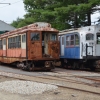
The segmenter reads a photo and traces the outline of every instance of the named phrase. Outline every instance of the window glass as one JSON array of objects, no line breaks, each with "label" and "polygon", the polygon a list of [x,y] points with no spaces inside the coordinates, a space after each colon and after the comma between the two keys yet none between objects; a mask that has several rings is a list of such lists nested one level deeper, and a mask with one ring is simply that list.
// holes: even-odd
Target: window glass
[{"label": "window glass", "polygon": [[22,47],[21,46],[21,36],[19,34],[18,39],[18,48]]},{"label": "window glass", "polygon": [[57,40],[57,34],[51,34],[51,36],[50,40],[55,41]]},{"label": "window glass", "polygon": [[22,35],[22,42],[26,42],[26,35]]},{"label": "window glass", "polygon": [[62,45],[64,45],[64,37],[62,37]]},{"label": "window glass", "polygon": [[39,41],[40,39],[40,34],[38,33],[31,33],[31,41]]},{"label": "window glass", "polygon": [[0,40],[0,49],[3,49],[2,42],[2,40]]},{"label": "window glass", "polygon": [[66,36],[66,46],[69,46],[70,44],[70,36]]},{"label": "window glass", "polygon": [[3,39],[3,45],[6,45],[6,39]]},{"label": "window glass", "polygon": [[76,33],[75,36],[75,45],[79,45],[79,37]]},{"label": "window glass", "polygon": [[60,37],[59,36],[58,41],[60,41]]},{"label": "window glass", "polygon": [[97,34],[97,44],[100,44],[100,34]]},{"label": "window glass", "polygon": [[71,39],[70,42],[71,40],[70,45],[74,45],[74,35],[71,35]]},{"label": "window glass", "polygon": [[88,34],[86,34],[86,40],[94,40],[94,35],[90,33]]},{"label": "window glass", "polygon": [[9,38],[8,39],[8,49],[17,48],[21,48],[21,35],[17,36]]}]

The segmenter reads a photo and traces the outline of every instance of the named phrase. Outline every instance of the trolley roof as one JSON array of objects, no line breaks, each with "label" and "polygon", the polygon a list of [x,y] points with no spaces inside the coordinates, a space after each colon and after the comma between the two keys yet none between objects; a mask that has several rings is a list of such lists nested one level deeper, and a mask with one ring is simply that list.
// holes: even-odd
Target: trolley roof
[{"label": "trolley roof", "polygon": [[0,35],[1,38],[4,37],[11,35],[18,34],[22,34],[20,33],[26,32],[30,30],[31,31],[47,31],[60,32],[54,28],[51,27],[51,24],[44,22],[37,22],[32,24],[22,27],[23,28],[20,28],[16,29],[12,31],[8,32],[5,33]]},{"label": "trolley roof", "polygon": [[100,24],[96,24],[98,25],[93,25],[79,28],[75,28],[63,30],[59,32],[59,35],[61,35],[73,32],[78,32],[82,31],[89,32],[99,31],[100,33]]}]

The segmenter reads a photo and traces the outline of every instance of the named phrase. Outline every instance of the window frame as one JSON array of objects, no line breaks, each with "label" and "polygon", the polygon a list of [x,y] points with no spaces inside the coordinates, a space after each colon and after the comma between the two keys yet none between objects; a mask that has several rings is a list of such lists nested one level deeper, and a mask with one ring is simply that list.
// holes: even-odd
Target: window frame
[{"label": "window frame", "polygon": [[8,49],[21,48],[21,35],[17,35],[19,36],[16,36],[8,38]]}]

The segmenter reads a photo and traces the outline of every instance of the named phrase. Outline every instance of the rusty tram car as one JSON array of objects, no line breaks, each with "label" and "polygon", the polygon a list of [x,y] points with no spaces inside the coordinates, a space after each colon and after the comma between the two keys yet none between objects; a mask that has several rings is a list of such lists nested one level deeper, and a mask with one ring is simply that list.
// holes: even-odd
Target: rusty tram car
[{"label": "rusty tram car", "polygon": [[38,69],[48,70],[52,70],[50,69],[54,68],[54,61],[58,60],[59,58],[59,52],[60,44],[58,40],[58,33],[59,31],[51,27],[51,24],[43,22],[37,22],[32,24],[31,24],[27,26],[17,29],[14,30],[10,32],[6,32],[6,33],[0,35],[0,62],[3,63],[16,64],[17,67],[19,67],[24,70],[28,70],[30,71]]}]

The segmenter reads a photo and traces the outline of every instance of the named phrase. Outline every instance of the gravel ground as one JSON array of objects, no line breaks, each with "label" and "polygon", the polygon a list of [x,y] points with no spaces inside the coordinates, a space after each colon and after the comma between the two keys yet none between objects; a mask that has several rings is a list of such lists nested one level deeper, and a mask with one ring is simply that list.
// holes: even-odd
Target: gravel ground
[{"label": "gravel ground", "polygon": [[53,90],[59,88],[57,86],[53,85],[46,84],[40,83],[29,81],[15,80],[11,80],[13,81],[9,81],[1,82],[0,85],[0,90],[2,90],[13,93],[24,94],[30,95],[31,94],[42,94],[44,92]]},{"label": "gravel ground", "polygon": [[[95,95],[90,93],[82,92],[74,90],[64,88],[60,88],[55,86],[53,86],[57,88],[55,88],[42,92],[38,94],[33,94],[35,93],[29,94],[21,94],[17,92],[15,93],[16,92],[11,93],[10,91],[8,92],[4,90],[1,89],[0,92],[0,100],[100,100],[100,96],[99,95]],[[5,82],[23,82],[21,79],[21,81],[17,79],[17,80],[13,78],[6,77],[0,76],[0,84],[4,85],[1,83],[6,83],[6,85],[9,85]],[[12,90],[13,84],[10,84],[11,87],[10,87]],[[22,83],[24,84],[28,83],[26,82],[28,81],[23,81],[27,83]],[[14,85],[17,87],[15,88],[19,88],[16,86],[18,84]],[[34,82],[31,82],[32,85]],[[24,86],[23,84],[22,88]],[[28,82],[30,83],[29,80]],[[41,84],[44,85],[46,84]]]}]

